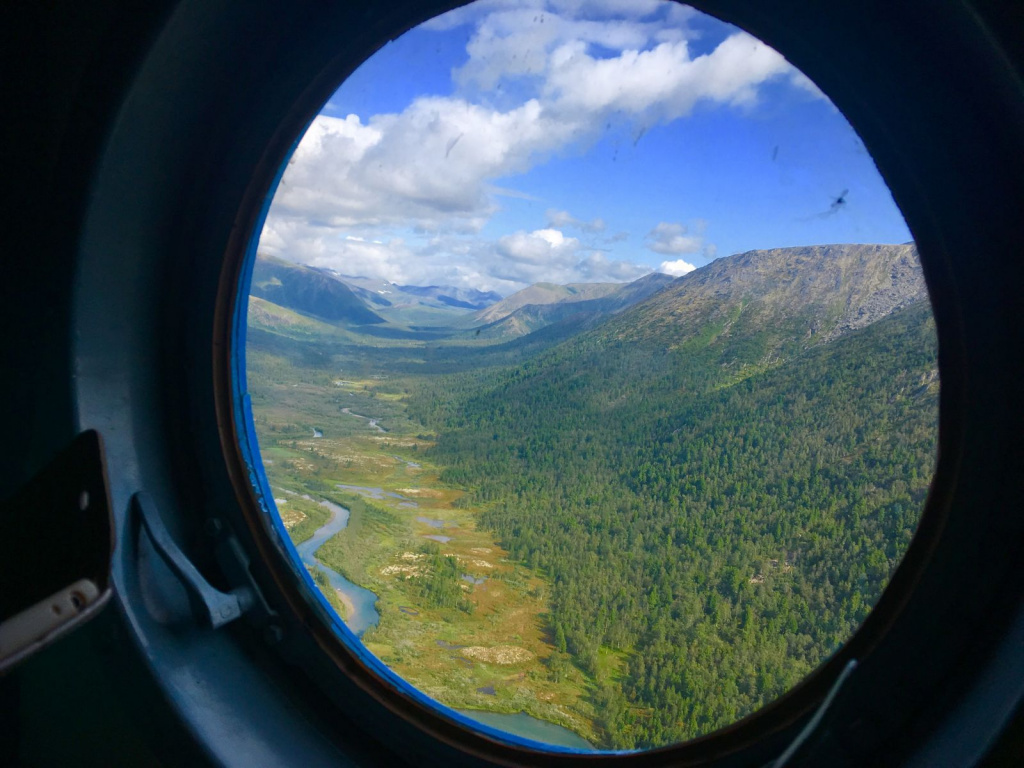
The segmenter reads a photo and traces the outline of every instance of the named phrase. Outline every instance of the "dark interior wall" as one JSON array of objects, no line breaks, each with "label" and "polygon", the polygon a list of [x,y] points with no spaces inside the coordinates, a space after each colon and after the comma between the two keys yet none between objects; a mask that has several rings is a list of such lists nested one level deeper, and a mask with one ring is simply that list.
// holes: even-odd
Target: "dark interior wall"
[{"label": "dark interior wall", "polygon": [[[176,25],[190,34],[190,44],[171,48],[167,76],[154,86],[152,74],[141,90],[161,107],[161,94],[186,95],[199,110],[220,89],[232,92],[232,69],[207,69],[203,87],[185,91],[172,72],[185,70],[195,84],[194,60],[215,58],[218,45],[250,49],[270,80],[273,60],[267,49],[292,38],[267,34],[265,23],[280,3],[255,2],[253,16],[263,16],[262,37],[246,26],[251,19],[233,3],[189,3],[178,0],[70,2],[8,3],[0,10],[4,128],[3,179],[11,195],[2,210],[4,243],[0,284],[0,435],[0,503],[18,489],[70,442],[81,424],[75,401],[75,300],[82,287],[81,250],[96,179],[111,137],[124,121],[125,106],[138,97],[146,65],[158,39]],[[158,686],[116,597],[98,618],[30,659],[0,681],[0,765],[200,765],[215,762],[179,718],[164,689]],[[121,268],[106,281],[93,281],[93,294],[76,300],[106,304],[112,311],[136,298],[117,293],[124,274],[137,266],[122,255]],[[252,108],[252,91],[233,94],[235,111],[209,111],[205,132],[221,138],[239,109]],[[314,24],[319,13],[344,13],[355,6],[299,0],[299,26]],[[192,18],[206,10],[234,35],[219,36],[211,29],[181,21],[183,5],[191,5]],[[145,168],[139,174],[152,187],[179,188],[194,181],[178,166],[174,176],[156,178]],[[210,150],[203,130],[178,134],[194,157]],[[410,14],[408,6],[376,3],[377,15]],[[156,262],[154,251],[135,250],[139,262]],[[350,745],[349,758],[363,763],[358,745]],[[215,254],[211,260],[214,288],[219,267]],[[146,155],[136,155],[137,167],[146,163]],[[124,202],[138,204],[128,189]],[[217,172],[216,162],[198,163]]]},{"label": "dark interior wall", "polygon": [[[77,243],[94,166],[134,70],[174,3],[159,0],[143,3],[97,0],[86,3],[55,1],[6,3],[0,13],[3,41],[4,183],[6,188],[0,287],[0,372],[0,498],[7,497],[59,452],[75,434],[69,322]],[[95,621],[30,660],[0,681],[0,762],[9,765],[161,765],[146,733],[149,722],[166,715],[158,698],[141,691],[128,698],[118,683],[141,678],[123,653],[123,642],[114,614],[108,610]],[[201,759],[185,742],[173,753],[184,759]]]},{"label": "dark interior wall", "polygon": [[[3,256],[0,262],[0,323],[4,336],[0,350],[0,499],[9,495],[72,439],[75,433],[70,324],[77,249],[95,167],[141,60],[179,3],[168,0],[129,2],[114,0],[25,2],[7,3],[0,14],[3,38],[4,180],[9,197],[3,211]],[[0,683],[0,757],[17,754],[12,764],[37,765],[200,764],[204,757],[174,725],[174,715],[157,691],[148,687],[147,671],[123,650],[131,645],[112,606],[99,619],[34,659]],[[1024,5],[981,0],[974,7],[985,15],[987,29],[1020,64]],[[757,4],[724,1],[717,4],[746,14],[757,32]],[[787,3],[794,19],[807,17],[799,2]],[[1019,292],[1019,281],[1005,280],[1004,290]],[[1006,119],[1006,114],[981,114],[984,120]],[[841,80],[841,65],[832,68]],[[104,299],[117,303],[117,294]]]},{"label": "dark interior wall", "polygon": [[85,3],[54,0],[46,2],[18,2],[4,4],[0,19],[3,30],[4,182],[8,196],[3,237],[3,279],[0,283],[0,325],[5,335],[0,350],[0,422],[6,435],[14,437],[0,443],[0,497],[6,497],[74,437],[69,340],[70,301],[77,238],[81,224],[91,172],[136,65],[174,3],[164,0],[141,3],[101,0]]}]

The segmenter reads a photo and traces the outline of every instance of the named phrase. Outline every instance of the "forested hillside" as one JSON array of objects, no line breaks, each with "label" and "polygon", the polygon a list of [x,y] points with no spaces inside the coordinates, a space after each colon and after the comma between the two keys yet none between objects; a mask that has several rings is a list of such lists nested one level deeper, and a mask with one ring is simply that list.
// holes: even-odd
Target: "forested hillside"
[{"label": "forested hillside", "polygon": [[[254,297],[250,306],[247,354],[251,397],[267,471],[294,540],[312,537],[328,520],[323,501],[348,505],[352,523],[323,544],[313,570],[330,567],[364,592],[341,596],[333,585],[320,587],[347,611],[376,610],[380,623],[363,637],[370,651],[420,690],[451,706],[556,722],[600,748],[628,749],[664,746],[726,726],[789,690],[848,639],[873,606],[913,537],[935,457],[938,382],[934,328],[913,246],[838,245],[758,251],[722,258],[613,313],[574,313],[513,341],[499,343],[464,328],[326,322]],[[357,603],[368,590],[377,603]]]},{"label": "forested hillside", "polygon": [[[875,603],[915,530],[934,462],[938,387],[933,323],[910,246],[838,248],[811,261],[795,250],[722,259],[623,314],[520,365],[480,380],[470,372],[418,383],[408,413],[439,434],[428,458],[446,468],[441,480],[470,491],[459,503],[482,507],[481,520],[517,560],[544,573],[553,585],[550,630],[557,651],[548,663],[552,676],[573,661],[599,681],[596,708],[612,748],[642,748],[674,742],[722,727],[785,692],[845,641]],[[602,660],[611,654],[626,658],[617,673],[603,670]],[[798,261],[802,274],[777,271]]]}]

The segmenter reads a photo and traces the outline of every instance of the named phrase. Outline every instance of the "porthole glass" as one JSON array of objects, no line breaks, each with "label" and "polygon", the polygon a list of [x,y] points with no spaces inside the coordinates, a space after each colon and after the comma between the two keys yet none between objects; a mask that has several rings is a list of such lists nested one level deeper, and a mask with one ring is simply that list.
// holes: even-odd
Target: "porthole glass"
[{"label": "porthole glass", "polygon": [[783,695],[837,650],[864,620],[911,542],[936,457],[938,379],[934,325],[912,237],[863,144],[829,99],[780,55],[746,33],[674,2],[476,2],[416,27],[372,56],[326,103],[289,160],[261,233],[249,291],[246,382],[277,530],[288,538],[297,574],[320,591],[353,642],[425,696],[514,738],[579,750],[637,750],[678,743],[724,727]]}]

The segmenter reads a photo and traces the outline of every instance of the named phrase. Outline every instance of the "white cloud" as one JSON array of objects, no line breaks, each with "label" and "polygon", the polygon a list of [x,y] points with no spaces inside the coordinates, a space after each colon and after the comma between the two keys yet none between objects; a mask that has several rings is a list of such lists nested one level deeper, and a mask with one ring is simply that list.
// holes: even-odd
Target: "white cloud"
[{"label": "white cloud", "polygon": [[650,50],[627,49],[615,58],[596,58],[589,53],[587,43],[579,39],[566,42],[551,53],[549,73],[544,85],[544,98],[558,113],[590,115],[599,118],[616,112],[628,115],[643,128],[684,117],[701,101],[737,106],[750,106],[755,102],[760,84],[793,70],[782,56],[750,35],[738,33],[729,37],[709,54],[691,58],[687,40],[661,43]]},{"label": "white cloud", "polygon": [[[461,261],[461,271],[447,262],[470,257],[409,243],[398,231],[442,235],[449,242],[479,234],[499,207],[499,196],[530,196],[507,188],[508,181],[559,153],[585,151],[612,117],[633,122],[636,131],[683,117],[699,102],[745,108],[754,106],[762,83],[796,73],[780,55],[745,33],[731,34],[709,54],[691,57],[687,10],[671,11],[672,27],[650,17],[658,8],[652,0],[537,0],[527,3],[486,0],[431,21],[432,29],[472,24],[465,65],[453,71],[454,94],[417,96],[402,112],[369,116],[317,117],[294,153],[272,206],[260,247],[295,260],[400,281],[480,280],[515,281],[578,279],[584,274],[629,275],[646,268],[585,253],[576,239],[562,235],[562,228],[591,234],[605,230],[604,219],[581,220],[558,208],[547,211],[548,229],[506,236],[494,243],[480,242],[470,250],[482,263],[480,270]],[[647,247],[665,256],[695,253],[705,246],[701,234],[659,232],[656,227]]]},{"label": "white cloud", "polygon": [[548,228],[529,232],[520,232],[500,238],[490,255],[483,257],[482,264],[487,273],[501,278],[509,286],[513,285],[517,289],[536,282],[570,283],[575,282],[625,282],[634,280],[652,271],[650,267],[625,260],[609,259],[604,253],[583,247],[576,238],[568,237],[558,230]]},{"label": "white cloud", "polygon": [[688,228],[682,224],[661,222],[648,233],[647,237],[648,243],[647,247],[654,252],[665,255],[680,255],[700,252],[703,246],[703,239],[702,234],[688,234]]},{"label": "white cloud", "polygon": [[542,229],[530,233],[520,232],[500,238],[497,245],[498,253],[513,262],[551,266],[570,263],[580,242],[574,238],[565,238],[560,231],[552,229]]},{"label": "white cloud", "polygon": [[666,274],[674,276],[681,276],[693,271],[697,268],[693,265],[682,259],[672,261],[665,261],[660,264],[657,271]]},{"label": "white cloud", "polygon": [[477,88],[483,91],[494,91],[500,82],[526,77],[544,77],[550,66],[552,51],[568,41],[577,41],[585,45],[597,45],[612,51],[639,50],[644,48],[655,38],[669,32],[674,39],[685,35],[685,27],[669,28],[659,22],[646,22],[631,18],[585,18],[597,9],[589,8],[588,13],[568,11],[562,14],[537,8],[526,7],[494,12],[480,20],[468,45],[469,60],[453,73],[454,80],[463,89]]},{"label": "white cloud", "polygon": [[803,73],[794,69],[790,79],[791,83],[796,87],[805,91],[814,97],[825,101],[829,101],[827,96],[823,93],[813,81]]},{"label": "white cloud", "polygon": [[341,234],[333,227],[292,220],[276,219],[268,222],[263,231],[260,243],[260,251],[284,256],[294,261],[319,267],[327,267],[347,275],[359,275],[398,281],[411,268],[415,268],[413,251],[402,238],[390,238],[386,240],[369,240],[354,236]]},{"label": "white cloud", "polygon": [[653,271],[649,266],[639,264],[623,260],[616,260],[608,259],[602,252],[590,251],[577,265],[577,270],[580,277],[573,281],[594,282],[629,282]]},{"label": "white cloud", "polygon": [[[540,78],[530,97],[502,111],[458,96],[420,96],[399,114],[374,115],[365,122],[358,116],[316,118],[292,160],[275,203],[275,213],[291,211],[336,226],[381,226],[412,222],[425,229],[457,228],[489,218],[496,208],[490,183],[522,172],[571,145],[584,148],[598,134],[609,114],[620,113],[646,127],[686,115],[699,100],[743,106],[754,102],[759,84],[792,70],[779,54],[743,32],[729,36],[712,53],[691,59],[685,38],[644,49],[660,25],[630,20],[593,21],[546,14],[543,25],[534,21],[535,10],[496,11],[482,19],[468,45],[470,59],[454,78],[493,88],[497,81],[533,73]],[[589,52],[594,44],[620,53],[609,58],[597,58]]]},{"label": "white cloud", "polygon": [[[435,284],[477,288],[507,294],[537,282],[627,282],[650,272],[651,267],[623,260],[610,259],[602,253],[583,247],[578,240],[552,228],[518,232],[490,241],[478,237],[453,234],[437,234],[421,245],[414,246],[402,238],[373,241],[351,235],[338,235],[329,227],[309,227],[301,239],[272,226],[264,230],[260,249],[304,263],[332,269],[342,274],[380,278],[403,284]],[[284,252],[268,245],[286,241],[299,243],[302,247]]]}]

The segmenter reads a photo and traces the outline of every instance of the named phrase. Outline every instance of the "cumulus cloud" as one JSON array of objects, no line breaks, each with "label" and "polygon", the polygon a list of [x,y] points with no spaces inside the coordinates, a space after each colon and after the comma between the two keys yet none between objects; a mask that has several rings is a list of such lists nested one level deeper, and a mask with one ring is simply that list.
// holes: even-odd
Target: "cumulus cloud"
[{"label": "cumulus cloud", "polygon": [[682,259],[671,261],[663,261],[659,266],[657,271],[666,274],[674,276],[681,276],[693,271],[697,268],[694,265]]},{"label": "cumulus cloud", "polygon": [[689,230],[686,226],[676,223],[660,222],[647,234],[647,247],[656,253],[667,255],[676,255],[696,253],[700,252],[703,246],[703,238],[701,234],[688,234]]},{"label": "cumulus cloud", "polygon": [[[624,114],[647,125],[683,117],[701,99],[734,106],[754,102],[758,86],[778,75],[795,72],[779,54],[745,33],[734,33],[709,54],[691,58],[686,38],[644,49],[663,25],[629,20],[594,21],[564,17],[548,12],[542,25],[534,21],[537,12],[527,9],[489,13],[479,24],[468,45],[469,59],[454,78],[493,88],[499,81],[533,73],[540,77],[532,96],[507,109],[496,109],[456,96],[424,96],[415,99],[402,113],[370,116],[365,123],[359,116],[317,117],[296,152],[276,204],[285,210],[300,211],[337,226],[378,225],[415,220],[422,226],[437,228],[491,215],[495,208],[487,182],[521,173],[571,144],[584,144],[596,136],[608,114]],[[599,58],[590,52],[592,46],[619,52],[610,58]]]},{"label": "cumulus cloud", "polygon": [[[417,96],[402,112],[348,117],[317,116],[298,146],[274,200],[260,246],[293,259],[349,264],[345,271],[411,281],[411,274],[427,274],[437,253],[416,251],[396,233],[400,229],[444,237],[479,234],[498,209],[500,195],[522,195],[497,183],[526,172],[558,153],[583,151],[594,142],[609,119],[630,121],[639,130],[686,116],[700,102],[747,109],[756,104],[760,87],[771,79],[788,78],[809,91],[808,86],[779,54],[742,31],[731,34],[708,54],[692,55],[687,9],[670,9],[670,25],[651,17],[659,8],[653,0],[535,0],[527,3],[486,0],[431,21],[435,30],[471,23],[466,62],[454,71],[452,94]],[[547,214],[548,229],[508,236],[479,246],[494,280],[527,280],[546,264],[543,280],[562,274],[631,274],[644,267],[582,256],[578,241],[561,235],[562,228],[597,234],[606,228],[603,219],[583,220],[553,208]],[[662,255],[694,253],[703,247],[698,236],[656,230],[647,247]],[[345,235],[361,236],[380,243],[345,240]]]},{"label": "cumulus cloud", "polygon": [[265,229],[260,248],[268,252],[281,253],[273,245],[289,240],[302,244],[297,254],[293,250],[285,255],[299,262],[331,269],[341,274],[380,278],[404,284],[436,284],[478,288],[508,294],[536,282],[570,283],[575,282],[627,282],[651,272],[650,267],[629,261],[609,258],[604,254],[585,247],[578,240],[552,228],[516,232],[493,240],[454,234],[437,234],[415,249],[402,238],[372,240],[350,235],[337,237],[330,227],[319,227],[315,237],[294,238],[276,229]]},{"label": "cumulus cloud", "polygon": [[752,106],[756,101],[758,86],[777,76],[789,73],[792,69],[782,56],[750,35],[738,33],[726,39],[711,53],[691,59],[688,40],[664,42],[649,50],[625,50],[615,58],[596,58],[589,53],[586,42],[578,39],[564,43],[551,53],[549,73],[544,85],[545,99],[557,113],[605,116],[614,113],[628,114],[643,127],[676,119],[688,115],[699,101],[707,101],[736,106]]},{"label": "cumulus cloud", "polygon": [[474,254],[474,262],[480,269],[489,287],[495,290],[509,292],[537,282],[571,283],[578,282],[628,282],[651,272],[650,267],[625,260],[611,258],[600,252],[584,247],[577,238],[567,237],[558,230],[548,228],[529,232],[518,232],[503,237],[493,244],[478,246]]},{"label": "cumulus cloud", "polygon": [[485,220],[496,208],[485,187],[489,180],[525,171],[537,160],[536,156],[568,141],[567,127],[542,118],[542,107],[534,98],[508,112],[498,112],[456,98],[419,97],[401,114],[376,115],[365,124],[354,114],[342,119],[321,115],[316,118],[295,153],[274,202],[274,215],[300,215],[339,227],[399,225],[414,223],[427,230],[462,228]]},{"label": "cumulus cloud", "polygon": [[579,244],[576,238],[566,238],[560,231],[552,229],[542,229],[530,233],[520,232],[502,237],[498,242],[497,248],[499,253],[510,261],[531,264],[558,265],[572,259]]},{"label": "cumulus cloud", "polygon": [[261,251],[285,256],[291,260],[318,267],[328,267],[343,274],[360,275],[397,281],[414,265],[414,252],[401,237],[382,240],[369,240],[357,237],[340,235],[334,227],[292,220],[278,219],[267,222],[259,242]]},{"label": "cumulus cloud", "polygon": [[651,40],[669,35],[676,40],[686,34],[685,27],[667,27],[660,22],[640,20],[637,16],[607,15],[590,3],[576,9],[564,7],[559,11],[534,7],[499,10],[488,14],[478,22],[467,47],[469,60],[452,74],[459,88],[494,91],[499,83],[525,77],[544,78],[549,68],[552,51],[568,41],[576,41],[588,46],[595,45],[611,51],[638,50],[647,46]]}]

